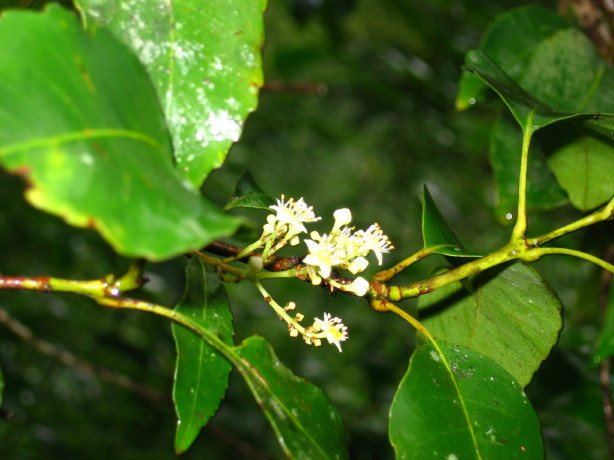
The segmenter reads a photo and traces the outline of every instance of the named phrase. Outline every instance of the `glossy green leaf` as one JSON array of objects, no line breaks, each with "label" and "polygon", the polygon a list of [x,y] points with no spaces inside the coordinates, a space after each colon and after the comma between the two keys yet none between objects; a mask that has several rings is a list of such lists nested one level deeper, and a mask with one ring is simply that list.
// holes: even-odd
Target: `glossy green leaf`
[{"label": "glossy green leaf", "polygon": [[[496,216],[501,223],[512,223],[515,216],[518,198],[518,186],[520,166],[520,155],[522,144],[522,134],[508,117],[501,116],[495,125],[491,133],[490,144],[490,159],[497,186],[498,201],[495,210]],[[528,183],[526,197],[528,210],[546,210],[555,209],[567,203],[567,197],[557,182],[546,162],[543,150],[538,142],[533,142],[529,152]]]},{"label": "glossy green leaf", "polygon": [[36,207],[60,216],[72,225],[94,227],[121,254],[158,260],[174,256],[228,234],[236,228],[238,221],[225,215],[208,202],[178,174],[173,164],[170,142],[155,92],[144,69],[135,57],[109,33],[103,30],[87,33],[83,32],[75,15],[55,5],[43,13],[8,11],[0,19],[0,70],[0,161],[8,171],[24,176],[30,186],[25,197]]},{"label": "glossy green leaf", "polygon": [[223,209],[230,209],[236,207],[244,207],[268,210],[270,206],[275,204],[275,201],[264,192],[257,183],[249,171],[244,171],[236,185],[233,195],[229,203]]},{"label": "glossy green leaf", "polygon": [[421,198],[422,202],[422,231],[424,244],[424,248],[427,248],[440,245],[446,245],[446,246],[436,250],[435,253],[455,257],[480,257],[480,255],[466,251],[454,233],[449,227],[441,214],[427,188],[424,184]]},{"label": "glossy green leaf", "polygon": [[467,292],[460,283],[455,283],[420,297],[419,302],[420,315],[423,323],[435,337],[472,349],[492,359],[509,372],[521,385],[525,387],[557,341],[562,324],[560,302],[533,267],[518,263],[509,266],[494,275],[492,270],[482,274],[472,280],[473,292]]},{"label": "glossy green leaf", "polygon": [[476,352],[437,340],[425,343],[412,354],[407,373],[401,382],[392,404],[390,415],[390,440],[395,450],[397,459],[536,459],[543,458],[543,447],[538,419],[521,387],[512,376],[494,362]]},{"label": "glossy green leaf", "polygon": [[288,458],[309,460],[316,459],[343,459],[347,457],[343,424],[339,414],[319,388],[297,377],[281,363],[268,343],[260,337],[251,337],[244,341],[242,345],[234,349],[240,360],[234,363],[243,376],[274,429],[281,446]]},{"label": "glossy green leaf", "polygon": [[[201,429],[215,413],[226,392],[231,367],[230,362],[200,337],[176,324],[172,325],[177,351],[177,359],[173,390],[173,398],[178,419],[175,441],[175,450],[179,454],[187,450],[196,438]],[[183,299],[176,307],[176,311],[193,319],[196,323],[209,330],[230,347],[233,343],[233,334],[232,317],[224,287],[216,274],[197,257],[193,257],[186,267],[186,289]]]},{"label": "glossy green leaf", "polygon": [[602,363],[606,359],[613,355],[614,355],[614,287],[611,285],[608,300],[606,313],[601,330],[598,337],[597,342],[593,356],[593,362],[596,364]]},{"label": "glossy green leaf", "polygon": [[106,25],[137,54],[150,73],[163,107],[172,137],[177,168],[194,186],[200,186],[212,169],[221,166],[232,143],[238,140],[245,118],[257,105],[258,90],[263,81],[260,49],[263,43],[263,11],[266,5],[265,0],[149,0],[131,0],[117,1],[79,0],[77,3],[89,22]]}]

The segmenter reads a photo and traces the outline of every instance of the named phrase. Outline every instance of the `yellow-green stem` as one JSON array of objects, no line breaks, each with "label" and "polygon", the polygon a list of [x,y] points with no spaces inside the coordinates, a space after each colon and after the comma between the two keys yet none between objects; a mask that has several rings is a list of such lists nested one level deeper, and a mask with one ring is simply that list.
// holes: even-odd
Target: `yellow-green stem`
[{"label": "yellow-green stem", "polygon": [[425,248],[419,251],[405,259],[389,269],[383,270],[377,273],[373,278],[373,280],[381,283],[390,281],[396,275],[414,263],[444,247],[450,246],[452,245],[443,244],[427,248]]},{"label": "yellow-green stem", "polygon": [[519,175],[518,201],[517,216],[516,223],[512,232],[511,241],[518,240],[525,236],[528,226],[526,208],[527,178],[528,165],[529,149],[533,128],[531,128],[533,114],[528,114],[527,125],[523,131],[521,161]]}]

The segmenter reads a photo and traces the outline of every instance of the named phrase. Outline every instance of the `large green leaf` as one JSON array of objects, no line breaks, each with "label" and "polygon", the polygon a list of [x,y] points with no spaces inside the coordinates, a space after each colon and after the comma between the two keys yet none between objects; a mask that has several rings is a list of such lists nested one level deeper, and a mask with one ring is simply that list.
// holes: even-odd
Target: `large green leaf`
[{"label": "large green leaf", "polygon": [[420,459],[435,458],[451,460],[470,459],[538,459],[544,456],[538,419],[522,389],[512,376],[494,362],[472,350],[466,349],[437,340],[427,342],[415,351],[411,358],[408,370],[401,382],[392,404],[390,415],[390,438],[398,459]]},{"label": "large green leaf", "polygon": [[163,260],[233,232],[238,220],[224,215],[208,202],[178,174],[173,164],[170,142],[155,92],[144,69],[135,57],[106,30],[84,33],[75,15],[54,5],[43,13],[8,11],[0,19],[0,122],[0,162],[10,171],[24,176],[30,186],[25,196],[34,206],[60,216],[72,225],[94,227],[122,254]]},{"label": "large green leaf", "polygon": [[[177,351],[177,359],[173,390],[173,398],[178,418],[175,442],[175,449],[178,454],[188,449],[199,433],[216,411],[226,392],[231,366],[230,362],[200,337],[180,326],[173,324],[173,330]],[[233,342],[232,316],[224,288],[217,275],[197,257],[193,257],[186,268],[186,289],[183,299],[176,307],[176,311],[190,317],[198,324],[214,333],[225,343],[231,346]]]},{"label": "large green leaf", "polygon": [[310,460],[317,459],[342,459],[347,457],[343,424],[338,413],[319,388],[295,376],[281,363],[268,343],[260,337],[250,337],[234,350],[240,359],[234,363],[242,374],[274,429],[281,445],[288,458]]},{"label": "large green leaf", "polygon": [[107,26],[137,54],[150,73],[164,109],[173,141],[178,170],[194,185],[199,186],[211,171],[222,164],[232,143],[239,139],[244,119],[257,105],[258,88],[262,85],[262,69],[260,51],[263,41],[263,12],[266,0],[152,0],[148,1],[136,0],[79,0],[77,3],[89,21]]},{"label": "large green leaf", "polygon": [[526,386],[541,363],[548,355],[558,338],[558,334],[562,326],[560,302],[534,268],[518,263],[507,267],[495,275],[491,272],[483,273],[473,280],[473,292],[469,293],[458,282],[419,297],[419,308],[424,324],[434,336],[452,343],[470,348],[491,358],[510,373],[521,385]]}]

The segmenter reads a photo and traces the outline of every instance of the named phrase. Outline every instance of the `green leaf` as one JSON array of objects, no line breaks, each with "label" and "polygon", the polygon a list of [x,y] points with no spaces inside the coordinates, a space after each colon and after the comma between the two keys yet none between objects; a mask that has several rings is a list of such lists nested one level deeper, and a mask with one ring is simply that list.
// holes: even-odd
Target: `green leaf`
[{"label": "green leaf", "polygon": [[[215,413],[226,392],[231,367],[230,362],[200,337],[177,324],[172,325],[177,351],[177,359],[173,390],[173,398],[178,419],[175,441],[175,450],[178,455],[187,450],[196,438],[201,429]],[[230,347],[233,343],[233,335],[232,316],[224,288],[221,282],[210,267],[204,265],[198,257],[192,257],[186,268],[187,284],[183,299],[176,307],[175,311],[187,316],[216,335]]]},{"label": "green leaf", "polygon": [[465,110],[484,100],[487,87],[481,79],[474,73],[463,69],[459,83],[459,88],[455,103],[456,110]]},{"label": "green leaf", "polygon": [[8,11],[0,19],[0,68],[3,76],[0,82],[0,162],[10,171],[24,176],[29,184],[26,197],[35,207],[60,216],[72,225],[94,227],[121,254],[158,260],[171,257],[231,233],[238,226],[238,220],[222,214],[179,175],[173,164],[170,142],[155,92],[145,71],[135,57],[106,30],[84,33],[75,15],[54,5],[43,13]]},{"label": "green leaf", "polygon": [[243,376],[274,429],[280,444],[288,458],[309,460],[316,459],[347,459],[343,423],[338,413],[319,388],[297,377],[281,363],[268,343],[260,337],[250,337],[241,346],[234,348],[239,359],[235,364]]},{"label": "green leaf", "polygon": [[[587,136],[568,146],[559,144],[560,150],[546,151],[546,155],[557,159],[548,163],[573,205],[582,210],[592,209],[608,201],[614,193],[614,177],[604,172],[614,169],[614,116],[614,70],[598,55],[589,39],[578,30],[571,27],[567,20],[552,12],[536,7],[525,7],[502,15],[495,20],[484,37],[477,54],[472,52],[467,55],[468,66],[499,94],[524,130],[532,132],[556,121],[573,120],[556,127],[564,137],[570,130],[576,132],[578,128],[569,124],[581,125],[609,139],[600,139],[589,133],[578,134]],[[529,182],[537,193],[527,197],[528,202],[543,195],[545,202],[539,209],[550,209],[558,201],[558,190],[551,186],[550,176],[541,166],[533,181]],[[509,196],[499,195],[503,202],[515,202],[518,195],[514,192]],[[501,192],[507,184],[498,183]],[[463,94],[465,99],[471,95]]]},{"label": "green leaf", "polygon": [[[555,175],[562,188],[566,191],[571,202],[576,208],[585,211],[593,209],[609,201],[614,195],[614,145],[611,140],[588,133],[583,133],[576,129],[569,129],[565,132],[558,135],[557,142],[560,147],[553,151],[548,160],[548,164]],[[560,142],[563,138],[567,142]]]},{"label": "green leaf", "polygon": [[547,39],[539,43],[523,71],[519,81],[520,85],[532,95],[560,112],[573,113],[596,113],[601,112],[614,113],[614,70],[601,58],[588,38],[578,29],[565,29],[557,32]]},{"label": "green leaf", "polygon": [[430,194],[425,184],[421,198],[422,202],[422,228],[424,248],[427,248],[439,245],[447,245],[433,252],[454,257],[480,257],[480,255],[466,251],[454,233],[449,227],[440,212]]},{"label": "green leaf", "polygon": [[579,114],[562,113],[553,109],[525,90],[508,75],[501,68],[490,56],[480,49],[469,51],[466,56],[466,66],[481,78],[500,96],[522,128],[523,132],[533,132],[550,124],[559,121],[572,118]]},{"label": "green leaf", "polygon": [[492,272],[483,273],[472,280],[473,292],[469,293],[457,282],[418,298],[419,307],[424,326],[436,337],[451,343],[467,347],[491,358],[510,373],[523,387],[529,383],[534,373],[556,343],[562,326],[560,301],[533,267],[518,263],[509,266],[493,276]]},{"label": "green leaf", "polygon": [[482,38],[479,47],[488,53],[512,78],[517,79],[523,72],[527,62],[531,60],[538,46],[552,38],[558,32],[572,27],[568,20],[555,12],[538,6],[529,5],[508,11],[496,17]]},{"label": "green leaf", "polygon": [[268,210],[270,206],[275,204],[275,200],[268,196],[259,186],[254,179],[250,172],[246,170],[244,171],[236,185],[233,195],[229,203],[225,205],[224,209],[227,210],[236,207],[244,207]]},{"label": "green leaf", "polygon": [[[570,23],[566,19],[551,11],[537,6],[527,6],[511,10],[496,17],[482,37],[479,48],[485,52],[513,79],[517,79],[522,73],[528,60],[539,43],[550,38],[556,32],[570,27]],[[485,99],[484,92],[487,87],[484,82],[471,72],[463,71],[459,84],[459,90],[456,101],[457,109],[464,110]]]},{"label": "green leaf", "polygon": [[266,0],[170,0],[131,0],[119,1],[79,0],[77,3],[89,21],[107,26],[137,54],[150,73],[164,110],[173,140],[177,169],[195,186],[199,186],[213,169],[221,166],[232,143],[238,140],[246,117],[257,105],[258,90],[263,81],[260,49],[263,43],[263,11],[266,5]]},{"label": "green leaf", "polygon": [[601,363],[614,354],[614,286],[610,286],[610,289],[608,301],[606,308],[606,313],[602,328],[599,334],[593,357],[593,362],[597,364]]},{"label": "green leaf", "polygon": [[544,458],[540,427],[537,417],[519,384],[505,370],[489,359],[473,351],[437,340],[425,343],[412,354],[407,373],[401,382],[392,404],[390,415],[390,438],[398,459],[424,459],[428,458],[457,459],[532,459]]},{"label": "green leaf", "polygon": [[[518,186],[520,166],[520,155],[522,144],[522,137],[520,132],[508,117],[500,116],[491,133],[489,155],[497,186],[497,193],[498,199],[495,211],[496,216],[501,223],[511,223],[516,211],[518,199]],[[539,142],[533,142],[530,148],[528,174],[528,184],[526,197],[528,210],[548,210],[555,209],[567,203],[567,197],[557,182],[548,166]]]}]

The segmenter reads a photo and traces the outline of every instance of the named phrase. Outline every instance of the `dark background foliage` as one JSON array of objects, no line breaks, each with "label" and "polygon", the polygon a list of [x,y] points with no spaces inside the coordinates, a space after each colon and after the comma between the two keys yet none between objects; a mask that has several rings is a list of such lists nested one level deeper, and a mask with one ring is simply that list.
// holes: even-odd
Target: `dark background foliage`
[{"label": "dark background foliage", "polygon": [[[518,4],[512,1],[287,0],[271,1],[266,15],[265,82],[258,111],[249,118],[241,141],[233,148],[223,169],[214,172],[203,187],[206,194],[223,206],[245,167],[269,194],[304,197],[330,225],[334,209],[350,206],[360,228],[377,220],[398,249],[384,260],[389,265],[421,247],[419,193],[425,183],[462,242],[470,249],[485,252],[506,240],[509,232],[497,222],[492,211],[496,195],[487,156],[488,133],[498,105],[493,102],[467,112],[455,112],[454,101],[465,51],[476,47],[482,34],[494,16]],[[108,311],[80,297],[3,291],[0,306],[33,331],[34,336],[95,365],[128,376],[142,386],[131,390],[106,382],[79,365],[71,367],[44,355],[0,324],[0,365],[5,375],[4,420],[0,420],[0,457],[27,459],[52,458],[173,458],[174,413],[170,396],[174,363],[174,346],[168,321],[135,312]],[[281,302],[295,300],[306,317],[328,311],[341,316],[351,332],[341,355],[333,347],[311,348],[287,336],[286,330],[249,284],[228,287],[236,324],[237,342],[255,333],[263,336],[275,346],[282,361],[296,373],[322,387],[345,419],[352,459],[391,458],[393,454],[387,439],[387,410],[415,343],[413,331],[398,318],[372,312],[362,300],[346,297],[331,298],[326,292],[292,281],[269,285]],[[587,263],[569,259],[546,260],[537,265],[564,302],[566,323],[559,345],[527,390],[543,423],[549,459],[603,458],[605,452],[597,373],[589,364],[598,318],[598,270]],[[115,255],[93,231],[72,229],[56,218],[31,209],[22,199],[23,184],[17,179],[0,172],[0,272],[5,275],[48,275],[85,279],[123,271],[129,262]],[[185,458],[278,458],[282,455],[266,421],[240,379],[234,378],[219,412]],[[148,267],[149,282],[141,295],[170,306],[182,296],[184,258]],[[533,234],[579,215],[566,208],[540,216],[531,216]],[[594,233],[608,231],[602,227],[566,239],[568,245],[593,249]],[[429,274],[443,258],[409,271],[412,279]],[[0,6],[28,6],[29,2],[3,2]],[[264,214],[251,213],[257,229]],[[543,6],[557,8],[556,2],[542,1]],[[45,114],[32,114],[32,123]]]}]

